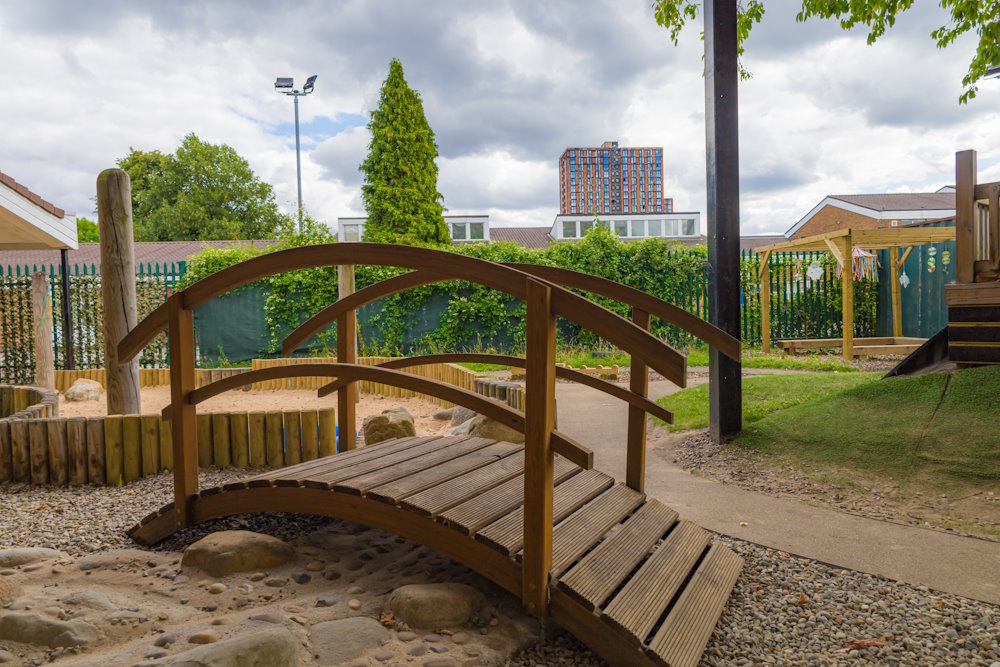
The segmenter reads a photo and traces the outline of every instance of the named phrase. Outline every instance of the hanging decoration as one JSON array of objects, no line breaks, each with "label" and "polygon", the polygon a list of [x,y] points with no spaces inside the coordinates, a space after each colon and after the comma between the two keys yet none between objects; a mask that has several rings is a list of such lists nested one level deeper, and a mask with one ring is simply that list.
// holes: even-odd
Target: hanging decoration
[{"label": "hanging decoration", "polygon": [[901,285],[904,290],[910,284],[910,280],[904,269],[900,276],[899,281]]},{"label": "hanging decoration", "polygon": [[935,257],[937,253],[937,250],[935,246],[932,245],[928,247],[926,252],[927,256],[927,267],[928,273],[934,273],[936,268],[936,261]]},{"label": "hanging decoration", "polygon": [[951,255],[950,251],[946,250],[941,253],[941,263],[943,267],[947,267],[950,263],[951,259]]},{"label": "hanging decoration", "polygon": [[[855,281],[862,280],[876,280],[878,273],[878,259],[875,253],[869,252],[859,248],[854,248],[852,254],[852,260],[853,278]],[[838,261],[837,272],[837,277],[840,278],[842,268]]]},{"label": "hanging decoration", "polygon": [[818,258],[814,258],[808,269],[806,274],[809,279],[815,281],[820,279],[823,274],[823,268]]}]

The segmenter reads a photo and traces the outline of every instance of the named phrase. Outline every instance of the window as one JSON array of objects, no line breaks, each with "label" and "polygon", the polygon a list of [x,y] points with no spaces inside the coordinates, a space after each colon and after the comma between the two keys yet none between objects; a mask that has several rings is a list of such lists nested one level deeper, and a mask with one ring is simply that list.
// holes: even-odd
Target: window
[{"label": "window", "polygon": [[593,226],[593,220],[589,220],[585,221],[580,221],[580,234],[582,238]]},{"label": "window", "polygon": [[645,220],[631,220],[631,237],[641,237],[645,236]]},{"label": "window", "polygon": [[622,237],[626,237],[628,234],[628,221],[624,220],[615,220],[614,223],[615,232],[618,236]]},{"label": "window", "polygon": [[681,221],[681,235],[686,236],[693,236],[695,233],[695,219],[685,219]]},{"label": "window", "polygon": [[677,236],[677,230],[678,220],[664,220],[664,236]]},{"label": "window", "polygon": [[465,223],[451,223],[452,239],[455,240],[466,240],[467,236],[466,231],[466,227]]},{"label": "window", "polygon": [[472,240],[484,240],[485,227],[484,223],[480,222],[470,223],[470,233],[469,238]]},{"label": "window", "polygon": [[563,221],[562,226],[562,238],[576,238],[576,221]]},{"label": "window", "polygon": [[652,237],[658,237],[662,236],[662,221],[659,219],[650,219],[648,222],[648,235]]},{"label": "window", "polygon": [[341,241],[346,242],[357,242],[361,241],[362,231],[361,232],[362,224],[344,224],[343,228]]}]

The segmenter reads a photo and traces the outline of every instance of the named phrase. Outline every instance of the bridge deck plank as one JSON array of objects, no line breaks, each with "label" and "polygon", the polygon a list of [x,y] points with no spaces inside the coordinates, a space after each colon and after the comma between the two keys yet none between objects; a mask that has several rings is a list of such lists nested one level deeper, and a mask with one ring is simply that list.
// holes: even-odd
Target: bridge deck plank
[{"label": "bridge deck plank", "polygon": [[484,448],[495,442],[489,439],[472,437],[464,439],[441,448],[417,453],[403,452],[399,456],[408,455],[404,460],[395,461],[390,465],[382,465],[358,475],[353,475],[334,484],[334,489],[339,492],[362,495],[377,487],[399,480],[413,474],[445,464],[457,458]]},{"label": "bridge deck plank", "polygon": [[498,461],[408,497],[401,502],[402,506],[422,516],[434,517],[499,485],[523,474],[524,459],[523,445],[519,451]]}]

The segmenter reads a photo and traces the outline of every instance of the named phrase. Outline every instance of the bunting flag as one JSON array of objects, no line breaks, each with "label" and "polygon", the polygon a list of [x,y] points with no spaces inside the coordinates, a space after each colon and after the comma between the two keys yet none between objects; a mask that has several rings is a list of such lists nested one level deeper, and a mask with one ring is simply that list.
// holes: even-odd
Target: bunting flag
[{"label": "bunting flag", "polygon": [[[879,265],[877,255],[859,248],[853,248],[852,257],[852,267],[854,280],[877,280]],[[836,274],[839,279],[841,275],[842,267],[838,261]]]}]

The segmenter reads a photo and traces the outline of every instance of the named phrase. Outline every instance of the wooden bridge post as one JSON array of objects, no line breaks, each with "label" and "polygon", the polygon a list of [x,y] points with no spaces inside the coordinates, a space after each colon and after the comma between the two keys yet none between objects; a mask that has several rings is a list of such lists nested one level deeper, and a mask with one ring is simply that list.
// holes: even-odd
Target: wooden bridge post
[{"label": "wooden bridge post", "polygon": [[[337,448],[339,452],[352,450],[356,447],[355,426],[356,383],[349,382],[337,390],[338,402],[338,423],[339,439]],[[348,363],[353,364],[357,362],[356,349],[356,313],[354,310],[337,317],[337,363]]]},{"label": "wooden bridge post", "polygon": [[[628,416],[626,478],[626,486],[643,493],[644,485],[646,434],[646,411],[639,407],[628,405]],[[648,394],[648,366],[636,356],[632,354],[630,364],[630,391],[645,398]],[[650,314],[642,309],[632,307],[632,322],[648,332],[650,326]]]},{"label": "wooden bridge post", "polygon": [[759,282],[760,308],[761,333],[762,341],[762,352],[768,354],[771,350],[771,325],[770,321],[771,299],[770,268],[770,261],[771,251],[764,251],[759,254],[758,278]]},{"label": "wooden bridge post", "polygon": [[956,274],[955,283],[973,283],[975,279],[975,261],[977,255],[975,245],[975,189],[977,174],[977,155],[975,150],[964,150],[956,153],[956,250],[955,254]]},{"label": "wooden bridge post", "polygon": [[172,421],[171,427],[175,500],[174,505],[175,526],[182,528],[191,523],[190,499],[198,490],[198,465],[196,407],[187,401],[189,393],[196,388],[194,342],[193,311],[183,308],[183,293],[177,293],[167,300],[169,316],[168,339],[170,362]]},{"label": "wooden bridge post", "polygon": [[526,374],[524,500],[523,526],[524,534],[522,586],[522,601],[529,612],[541,617],[547,613],[549,594],[548,586],[552,554],[553,505],[553,453],[551,447],[551,434],[555,424],[555,362],[556,320],[551,308],[551,289],[546,283],[530,278],[526,282]]}]

